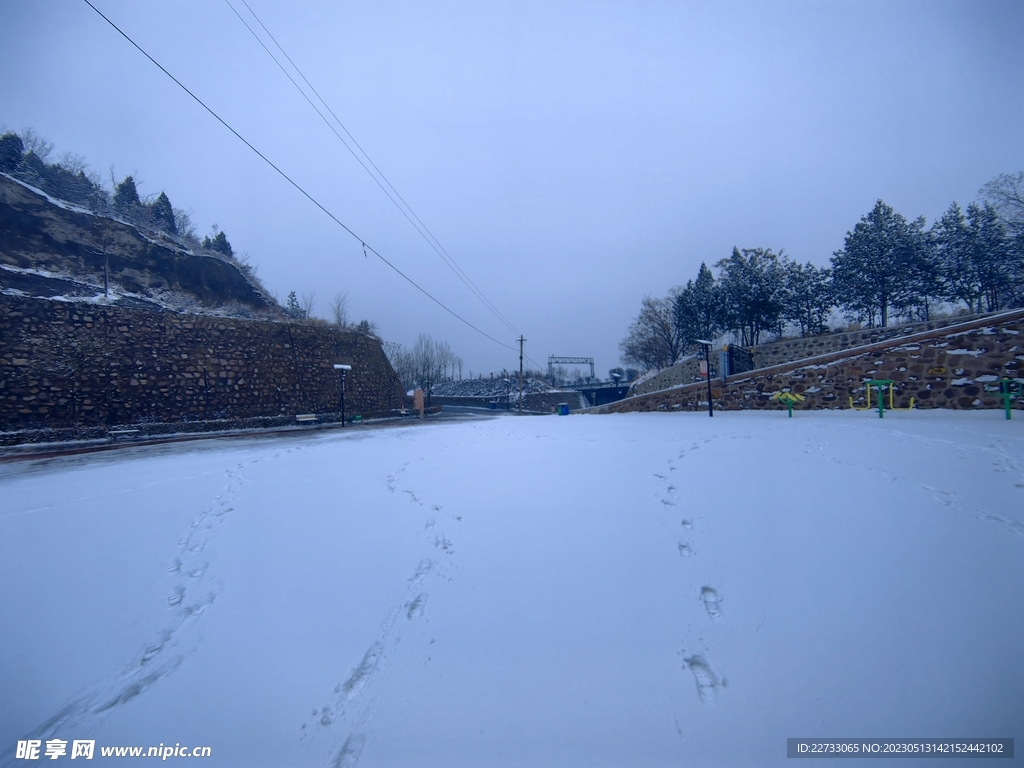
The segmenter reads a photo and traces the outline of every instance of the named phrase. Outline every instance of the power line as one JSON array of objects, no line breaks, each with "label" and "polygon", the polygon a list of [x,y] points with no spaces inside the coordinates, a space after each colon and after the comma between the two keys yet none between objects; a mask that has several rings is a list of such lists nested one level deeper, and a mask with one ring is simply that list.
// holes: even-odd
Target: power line
[{"label": "power line", "polygon": [[247,140],[174,76],[88,0],[82,0],[113,28],[219,122],[248,147],[305,197],[358,241],[367,250],[374,253],[377,257],[394,271],[444,310],[478,333],[505,348],[515,352],[515,348],[498,340],[481,330],[449,308],[410,278],[367,243]]},{"label": "power line", "polygon": [[456,275],[492,313],[512,331],[518,333],[514,326],[504,317],[455,261],[397,190],[380,170],[296,64],[262,21],[245,0],[242,3],[316,97],[374,169],[377,175],[372,172],[300,86],[229,0],[224,0],[251,34],[330,129],[427,243]]}]

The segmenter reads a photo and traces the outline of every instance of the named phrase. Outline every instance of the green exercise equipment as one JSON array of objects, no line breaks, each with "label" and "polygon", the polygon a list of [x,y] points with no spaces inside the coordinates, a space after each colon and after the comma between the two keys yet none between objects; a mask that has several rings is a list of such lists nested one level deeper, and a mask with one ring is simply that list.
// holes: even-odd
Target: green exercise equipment
[{"label": "green exercise equipment", "polygon": [[784,403],[788,409],[788,416],[791,418],[793,414],[793,404],[806,400],[805,396],[795,393],[787,391],[780,391],[772,395],[771,399]]}]

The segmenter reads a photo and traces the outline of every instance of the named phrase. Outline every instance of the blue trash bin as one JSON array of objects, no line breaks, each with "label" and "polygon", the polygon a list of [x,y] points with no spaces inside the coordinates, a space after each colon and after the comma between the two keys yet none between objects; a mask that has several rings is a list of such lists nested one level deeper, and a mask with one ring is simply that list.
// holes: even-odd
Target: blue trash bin
[{"label": "blue trash bin", "polygon": [[569,405],[566,403],[559,403],[558,406],[558,415],[569,415]]}]

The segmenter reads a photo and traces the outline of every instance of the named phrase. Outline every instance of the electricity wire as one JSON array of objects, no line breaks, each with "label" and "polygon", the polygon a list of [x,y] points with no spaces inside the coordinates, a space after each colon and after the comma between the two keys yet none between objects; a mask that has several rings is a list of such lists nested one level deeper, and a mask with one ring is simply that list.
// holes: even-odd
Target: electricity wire
[{"label": "electricity wire", "polygon": [[299,76],[341,128],[377,174],[372,173],[363,160],[338,132],[327,118],[295,80],[276,56],[267,46],[252,27],[242,16],[229,0],[224,1],[256,40],[329,128],[371,177],[427,243],[466,286],[499,320],[515,333],[520,333],[497,309],[462,269],[378,167],[353,136],[266,26],[245,0],[242,3]]},{"label": "electricity wire", "polygon": [[513,351],[517,350],[484,332],[452,310],[424,289],[355,233],[287,174],[240,134],[211,108],[176,78],[172,74],[88,0],[82,0],[105,21],[218,121],[298,191],[342,228],[363,245],[364,249],[370,251],[395,272],[444,310],[481,335],[506,348]]}]

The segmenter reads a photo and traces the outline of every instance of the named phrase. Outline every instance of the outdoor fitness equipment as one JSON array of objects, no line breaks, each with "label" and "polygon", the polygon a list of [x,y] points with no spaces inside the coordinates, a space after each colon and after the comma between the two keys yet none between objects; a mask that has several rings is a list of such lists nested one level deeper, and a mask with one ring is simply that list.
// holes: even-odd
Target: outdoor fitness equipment
[{"label": "outdoor fitness equipment", "polygon": [[1002,398],[1004,402],[1005,416],[1006,420],[1011,420],[1012,416],[1012,401],[1022,396],[1022,385],[1019,379],[1004,378],[998,381],[999,386],[998,390],[988,386],[985,387],[987,391],[996,393],[998,397]]},{"label": "outdoor fitness equipment", "polygon": [[785,391],[775,392],[771,397],[771,399],[784,403],[788,409],[788,416],[791,418],[793,414],[793,407],[794,403],[805,401],[805,396],[796,393]]},{"label": "outdoor fitness equipment", "polygon": [[883,387],[887,387],[889,396],[889,410],[909,410],[913,409],[915,398],[911,397],[909,407],[905,408],[898,408],[894,406],[894,380],[873,380],[866,381],[867,389],[867,401],[865,407],[859,408],[853,405],[853,400],[852,395],[849,399],[850,407],[855,410],[869,410],[872,408],[871,403],[871,396],[872,386],[876,389],[877,408],[879,413],[879,418],[884,418],[884,412],[886,408],[884,398]]}]

